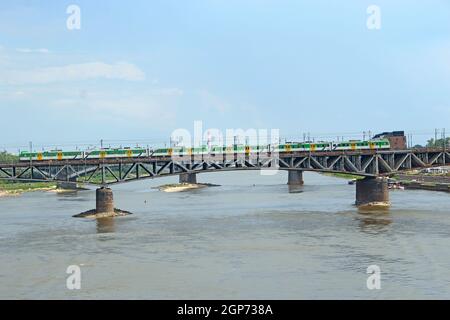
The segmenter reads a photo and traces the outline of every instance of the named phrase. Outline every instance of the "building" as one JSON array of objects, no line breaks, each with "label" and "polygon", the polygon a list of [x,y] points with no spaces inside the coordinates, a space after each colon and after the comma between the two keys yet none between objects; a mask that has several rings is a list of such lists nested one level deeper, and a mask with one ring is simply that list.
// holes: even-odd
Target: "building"
[{"label": "building", "polygon": [[388,139],[390,143],[391,149],[398,150],[402,150],[407,149],[407,143],[404,131],[393,131],[391,132],[385,132],[378,134],[374,135],[372,139]]}]

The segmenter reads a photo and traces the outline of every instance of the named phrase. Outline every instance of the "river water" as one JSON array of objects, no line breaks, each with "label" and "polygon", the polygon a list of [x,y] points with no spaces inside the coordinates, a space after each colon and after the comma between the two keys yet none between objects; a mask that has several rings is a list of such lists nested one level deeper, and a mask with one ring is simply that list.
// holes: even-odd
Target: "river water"
[{"label": "river water", "polygon": [[[176,177],[139,181],[113,187],[116,207],[133,212],[130,216],[95,221],[70,217],[95,207],[95,194],[92,190],[66,194],[43,192],[27,193],[15,198],[0,198],[0,298],[54,299],[351,299],[450,298],[450,196],[446,193],[414,190],[390,192],[392,206],[388,211],[365,213],[354,207],[355,188],[342,179],[311,173],[304,173],[305,185],[298,193],[288,193],[287,174],[283,172],[273,176],[262,176],[256,171],[211,173],[199,175],[198,181],[218,184],[222,186],[180,193],[165,193],[151,188],[161,184],[177,182]],[[68,265],[78,265],[81,270],[81,290],[69,290],[66,286]],[[378,265],[381,271],[381,289],[368,290],[366,283],[369,265]]]}]

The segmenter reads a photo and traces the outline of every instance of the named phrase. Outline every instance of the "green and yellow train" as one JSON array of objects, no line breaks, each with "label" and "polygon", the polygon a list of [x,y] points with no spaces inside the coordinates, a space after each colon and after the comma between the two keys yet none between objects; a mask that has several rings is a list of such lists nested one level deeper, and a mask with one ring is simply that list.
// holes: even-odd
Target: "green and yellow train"
[{"label": "green and yellow train", "polygon": [[82,151],[66,151],[58,150],[38,152],[21,152],[19,156],[21,161],[36,161],[55,160],[60,161],[65,160],[88,159],[127,158],[152,157],[190,156],[195,155],[209,155],[213,156],[231,154],[253,154],[273,152],[281,153],[300,152],[339,151],[374,150],[387,149],[391,148],[389,139],[374,139],[376,140],[361,141],[357,140],[342,142],[319,142],[315,143],[305,142],[297,142],[274,145],[258,145],[254,146],[248,145],[216,146],[209,147],[205,146],[191,148],[181,147],[159,148],[155,149],[141,148],[104,148],[96,150]]},{"label": "green and yellow train", "polygon": [[67,151],[57,150],[37,152],[20,152],[20,161],[33,160],[39,161],[48,160],[65,160],[88,159],[122,158],[144,157],[148,155],[148,150],[143,148],[120,148],[116,149],[104,148],[102,149],[86,151]]}]

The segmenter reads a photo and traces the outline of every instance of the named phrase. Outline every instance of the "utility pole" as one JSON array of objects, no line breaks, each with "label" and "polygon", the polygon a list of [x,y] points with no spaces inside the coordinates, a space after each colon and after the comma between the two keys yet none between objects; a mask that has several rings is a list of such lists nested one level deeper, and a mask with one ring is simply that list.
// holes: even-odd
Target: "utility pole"
[{"label": "utility pole", "polygon": [[[442,142],[443,146],[443,150],[445,151],[446,142],[445,135],[445,128],[443,128],[441,132],[442,139],[443,143]],[[445,158],[445,155],[444,156]]]},{"label": "utility pole", "polygon": [[29,142],[29,146],[30,160],[30,165],[32,162],[32,154],[31,156],[32,150],[32,145],[33,147],[32,142],[32,141]]},{"label": "utility pole", "polygon": [[100,142],[101,149],[103,149],[103,139],[101,139]]},{"label": "utility pole", "polygon": [[444,143],[443,141],[444,147],[444,158],[445,156],[446,149],[447,145],[446,136],[445,128],[443,128],[443,137]]},{"label": "utility pole", "polygon": [[434,145],[436,148],[437,144],[437,136],[438,132],[437,134],[438,129],[436,127],[435,129],[435,134]]},{"label": "utility pole", "polygon": [[33,179],[33,173],[32,158],[32,150],[33,146],[32,141],[29,142],[30,152],[30,169],[31,179]]}]

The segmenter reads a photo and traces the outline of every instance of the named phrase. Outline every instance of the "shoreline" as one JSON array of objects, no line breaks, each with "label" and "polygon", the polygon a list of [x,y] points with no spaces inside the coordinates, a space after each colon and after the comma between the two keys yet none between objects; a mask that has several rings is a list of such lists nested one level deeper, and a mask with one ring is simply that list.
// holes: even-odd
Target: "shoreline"
[{"label": "shoreline", "polygon": [[44,192],[60,194],[64,193],[68,193],[81,190],[87,190],[82,188],[78,189],[68,189],[58,188],[55,184],[55,186],[44,187],[30,188],[19,188],[7,190],[1,188],[1,185],[0,188],[0,198],[12,197],[16,197],[21,195],[25,193],[36,192]]},{"label": "shoreline", "polygon": [[402,185],[406,190],[424,190],[431,191],[450,192],[450,177],[446,175],[440,175],[418,174],[398,174],[393,177],[396,181]]},{"label": "shoreline", "polygon": [[0,189],[0,198],[3,197],[14,196],[18,196],[24,193],[35,192],[41,191],[44,192],[58,192],[57,188],[55,187],[44,187],[40,188],[21,189],[5,190]]}]

